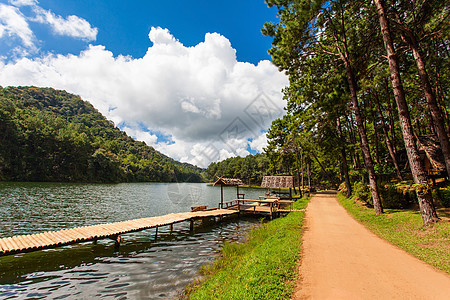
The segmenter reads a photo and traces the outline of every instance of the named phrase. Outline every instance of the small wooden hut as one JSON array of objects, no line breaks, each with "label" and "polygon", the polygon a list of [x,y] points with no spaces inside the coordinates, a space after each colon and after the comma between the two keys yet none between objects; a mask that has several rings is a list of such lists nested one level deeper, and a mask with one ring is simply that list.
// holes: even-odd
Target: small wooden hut
[{"label": "small wooden hut", "polygon": [[423,161],[425,170],[429,178],[433,180],[437,178],[444,178],[448,175],[446,171],[446,168],[443,154],[438,141],[437,137],[430,135],[417,136],[417,142],[422,161]]},{"label": "small wooden hut", "polygon": [[219,206],[219,208],[223,208],[223,186],[236,186],[237,199],[243,199],[245,194],[243,194],[239,193],[239,185],[243,185],[243,183],[241,179],[233,178],[227,178],[219,177],[217,181],[214,184],[214,186],[220,184],[221,188],[221,200]]},{"label": "small wooden hut", "polygon": [[293,176],[264,176],[262,182],[261,186],[269,190],[269,194],[270,193],[270,189],[275,188],[289,188],[289,193],[281,192],[280,190],[276,191],[272,191],[272,193],[276,193],[280,196],[280,200],[282,198],[287,199],[286,195],[288,195],[288,199],[291,200],[292,198],[292,189],[294,186],[294,180]]}]

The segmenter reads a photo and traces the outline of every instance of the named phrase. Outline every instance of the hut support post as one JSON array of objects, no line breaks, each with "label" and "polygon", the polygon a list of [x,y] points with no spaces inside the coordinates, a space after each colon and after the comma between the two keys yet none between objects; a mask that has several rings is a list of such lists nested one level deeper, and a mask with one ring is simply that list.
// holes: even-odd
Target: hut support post
[{"label": "hut support post", "polygon": [[221,184],[221,200],[220,207],[222,210],[223,206],[223,184]]}]

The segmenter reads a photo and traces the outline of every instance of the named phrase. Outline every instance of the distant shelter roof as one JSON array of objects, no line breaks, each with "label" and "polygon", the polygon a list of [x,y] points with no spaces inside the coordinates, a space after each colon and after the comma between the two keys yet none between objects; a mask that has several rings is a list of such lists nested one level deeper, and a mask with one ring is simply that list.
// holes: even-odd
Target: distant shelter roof
[{"label": "distant shelter roof", "polygon": [[440,170],[446,170],[444,157],[438,140],[436,136],[430,135],[425,135],[423,136],[419,136],[418,139],[419,150],[424,151],[426,155],[429,159],[434,168]]},{"label": "distant shelter roof", "polygon": [[294,186],[294,181],[293,176],[264,176],[263,179],[261,186],[267,188],[275,187],[278,188],[293,188]]},{"label": "distant shelter roof", "polygon": [[213,184],[215,185],[220,184],[220,185],[229,186],[235,186],[242,185],[244,184],[241,179],[235,178],[227,178],[219,177],[217,181]]}]

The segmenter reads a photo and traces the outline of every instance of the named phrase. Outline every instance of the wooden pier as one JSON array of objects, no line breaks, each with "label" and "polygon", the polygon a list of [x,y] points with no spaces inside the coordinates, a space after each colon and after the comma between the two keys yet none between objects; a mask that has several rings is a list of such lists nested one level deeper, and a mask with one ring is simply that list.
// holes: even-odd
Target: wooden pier
[{"label": "wooden pier", "polygon": [[[265,215],[269,216],[271,220],[274,217],[278,216],[282,213],[287,213],[292,211],[292,205],[295,201],[285,200],[281,200],[277,197],[260,197],[260,200],[244,199],[237,199],[229,201],[223,203],[223,208],[230,210],[235,210],[241,213],[245,213]],[[289,209],[284,209],[285,206],[289,206]]]},{"label": "wooden pier", "polygon": [[17,236],[0,239],[0,256],[9,255],[19,253],[28,252],[57,247],[88,241],[96,241],[100,239],[114,239],[118,245],[122,239],[120,235],[152,228],[156,228],[169,225],[172,229],[173,224],[186,221],[191,221],[191,229],[193,229],[193,222],[199,219],[226,216],[239,213],[235,210],[223,209],[212,209],[210,210],[205,210],[181,213],[174,213],[162,216],[144,218],[126,221],[88,226],[34,234]]}]

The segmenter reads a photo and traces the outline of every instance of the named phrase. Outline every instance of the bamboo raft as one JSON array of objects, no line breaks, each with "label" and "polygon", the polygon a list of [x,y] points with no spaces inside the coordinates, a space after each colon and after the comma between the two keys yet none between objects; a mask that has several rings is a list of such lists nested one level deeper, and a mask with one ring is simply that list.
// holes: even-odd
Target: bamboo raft
[{"label": "bamboo raft", "polygon": [[162,216],[143,218],[126,221],[88,226],[34,234],[9,237],[0,239],[0,256],[10,255],[18,253],[35,251],[45,249],[58,247],[82,242],[91,241],[95,242],[100,239],[113,239],[117,245],[123,240],[119,235],[154,228],[168,225],[172,228],[173,224],[185,221],[190,221],[192,231],[194,220],[205,218],[221,217],[238,213],[239,211],[223,209],[215,209],[180,213],[174,213]]}]

